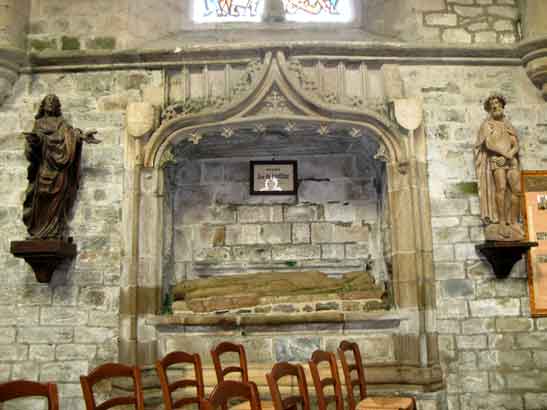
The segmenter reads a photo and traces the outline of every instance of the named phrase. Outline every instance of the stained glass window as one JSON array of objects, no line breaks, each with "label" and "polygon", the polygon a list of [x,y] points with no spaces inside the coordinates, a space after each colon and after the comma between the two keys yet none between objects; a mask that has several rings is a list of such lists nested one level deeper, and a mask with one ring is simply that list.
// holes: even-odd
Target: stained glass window
[{"label": "stained glass window", "polygon": [[264,4],[264,0],[194,0],[194,21],[199,23],[238,22],[247,22],[251,21],[260,22],[262,19]]},{"label": "stained glass window", "polygon": [[[261,22],[264,14],[264,5],[266,0],[193,0],[194,10],[194,22],[201,23],[242,22]],[[352,0],[277,0],[282,2],[286,21],[305,22],[349,22],[352,18]]]},{"label": "stained glass window", "polygon": [[350,4],[350,0],[283,0],[283,4],[285,12],[285,18],[287,21],[310,22],[346,22],[350,21],[352,16]]}]

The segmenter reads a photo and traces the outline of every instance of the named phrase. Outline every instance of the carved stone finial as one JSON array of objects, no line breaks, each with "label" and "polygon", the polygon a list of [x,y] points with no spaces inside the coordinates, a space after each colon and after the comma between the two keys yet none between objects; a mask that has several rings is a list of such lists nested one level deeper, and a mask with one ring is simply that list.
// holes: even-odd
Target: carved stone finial
[{"label": "carved stone finial", "polygon": [[297,128],[295,123],[289,120],[284,128],[284,130],[290,135],[291,135],[295,132],[296,128]]},{"label": "carved stone finial", "polygon": [[361,136],[362,134],[362,130],[359,128],[351,128],[350,132],[349,132],[352,137],[357,138]]},{"label": "carved stone finial", "polygon": [[160,160],[159,167],[162,168],[169,164],[175,163],[175,157],[172,152],[171,147],[168,147],[163,153],[161,158]]},{"label": "carved stone finial", "polygon": [[380,161],[387,162],[388,160],[388,155],[386,151],[386,149],[384,145],[379,145],[378,151],[376,153],[373,158]]},{"label": "carved stone finial", "polygon": [[329,133],[329,125],[327,124],[320,124],[318,130],[319,135],[323,136],[327,136]]},{"label": "carved stone finial", "polygon": [[203,137],[201,134],[197,132],[194,132],[190,134],[189,140],[196,146]]},{"label": "carved stone finial", "polygon": [[221,133],[221,134],[223,137],[227,139],[233,136],[234,135],[234,131],[233,129],[229,127],[224,127]]},{"label": "carved stone finial", "polygon": [[260,123],[258,123],[253,127],[253,131],[257,134],[260,135],[264,135],[267,129],[267,128],[264,124]]}]

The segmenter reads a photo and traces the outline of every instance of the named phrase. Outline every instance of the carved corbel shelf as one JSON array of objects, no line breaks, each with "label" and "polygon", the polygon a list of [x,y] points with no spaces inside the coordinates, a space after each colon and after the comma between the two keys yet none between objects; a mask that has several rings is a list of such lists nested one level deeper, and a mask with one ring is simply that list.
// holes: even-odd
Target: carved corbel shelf
[{"label": "carved corbel shelf", "polygon": [[484,244],[476,245],[476,249],[483,255],[484,255],[492,267],[495,275],[499,278],[506,278],[510,273],[515,263],[521,259],[523,254],[527,252],[530,248],[538,245],[538,242],[514,241],[486,241]]},{"label": "carved corbel shelf", "polygon": [[541,91],[543,97],[547,102],[547,36],[543,36],[529,41],[523,42],[520,47],[520,48],[524,53],[522,60],[525,66],[527,75],[537,88]]},{"label": "carved corbel shelf", "polygon": [[18,78],[20,67],[26,60],[26,52],[21,49],[0,47],[0,106],[11,93],[13,85]]},{"label": "carved corbel shelf", "polygon": [[10,252],[16,257],[23,258],[32,268],[35,274],[37,281],[41,283],[49,283],[51,279],[52,275],[55,270],[64,259],[74,257],[77,252],[77,247],[71,240],[67,241],[52,239],[45,240],[41,239],[30,239],[22,241],[12,241],[10,245]]}]

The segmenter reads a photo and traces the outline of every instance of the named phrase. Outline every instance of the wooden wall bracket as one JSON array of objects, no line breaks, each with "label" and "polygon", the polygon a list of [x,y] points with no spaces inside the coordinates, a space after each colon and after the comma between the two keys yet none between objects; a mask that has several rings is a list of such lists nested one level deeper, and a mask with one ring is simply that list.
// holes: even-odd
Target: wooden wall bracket
[{"label": "wooden wall bracket", "polygon": [[10,244],[10,252],[16,257],[23,258],[32,268],[35,274],[37,281],[41,283],[49,283],[53,273],[58,266],[64,259],[74,257],[77,252],[77,248],[70,237],[68,241],[56,239],[32,239],[20,241],[12,241]]},{"label": "wooden wall bracket", "polygon": [[529,250],[532,247],[538,246],[538,242],[514,241],[486,241],[485,243],[476,245],[476,249],[485,256],[492,267],[495,275],[499,278],[505,278],[509,275],[515,263],[521,259],[523,254]]}]

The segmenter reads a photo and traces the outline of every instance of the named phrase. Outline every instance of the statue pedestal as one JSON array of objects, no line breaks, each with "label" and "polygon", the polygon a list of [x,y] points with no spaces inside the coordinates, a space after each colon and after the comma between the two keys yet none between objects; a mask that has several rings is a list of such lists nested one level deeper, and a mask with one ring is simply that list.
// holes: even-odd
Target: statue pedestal
[{"label": "statue pedestal", "polygon": [[523,254],[533,247],[537,246],[538,242],[514,241],[486,241],[484,244],[476,245],[476,249],[486,257],[493,269],[495,275],[499,278],[504,278],[509,275],[515,263],[521,259]]},{"label": "statue pedestal", "polygon": [[37,281],[41,283],[48,283],[51,279],[53,273],[63,259],[74,257],[77,252],[77,248],[70,238],[68,242],[63,240],[55,239],[33,239],[21,241],[12,241],[10,244],[10,252],[16,257],[23,258],[32,268],[35,274]]}]

